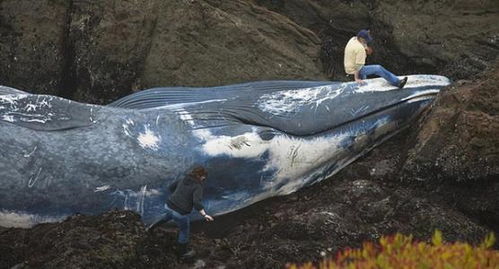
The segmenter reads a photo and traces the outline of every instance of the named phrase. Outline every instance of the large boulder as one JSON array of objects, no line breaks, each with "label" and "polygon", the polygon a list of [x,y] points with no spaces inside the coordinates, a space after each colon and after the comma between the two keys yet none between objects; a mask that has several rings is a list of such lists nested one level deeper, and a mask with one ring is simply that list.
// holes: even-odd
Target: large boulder
[{"label": "large boulder", "polygon": [[461,211],[496,230],[499,226],[499,179],[499,135],[499,87],[496,83],[499,79],[499,60],[492,69],[473,82],[467,81],[462,81],[443,91],[437,99],[436,104],[419,130],[414,147],[409,151],[407,159],[403,167],[403,177],[412,182],[420,182],[431,193],[440,194],[442,200],[452,204]]},{"label": "large boulder", "polygon": [[259,0],[251,0],[255,3],[280,14],[287,17],[297,24],[313,31],[322,39],[321,50],[321,56],[322,70],[326,76],[330,77],[334,80],[341,80],[345,79],[345,75],[343,65],[343,59],[344,47],[350,38],[361,29],[368,28],[371,24],[370,12],[371,4],[358,1],[352,1],[332,0],[328,1],[314,0],[303,1],[301,0],[277,0],[273,1]]},{"label": "large boulder", "polygon": [[0,84],[30,90],[37,93],[44,93],[57,94],[62,82],[65,72],[66,57],[63,44],[67,29],[68,4],[64,1],[41,0],[37,1],[23,0],[1,0],[0,5]]},{"label": "large boulder", "polygon": [[294,23],[286,17],[259,7],[243,0],[232,1],[206,0],[204,1],[160,1],[158,5],[158,18],[149,54],[146,60],[142,77],[143,83],[148,86],[174,85],[209,86],[257,80],[276,79],[323,79],[319,66],[319,53],[320,39],[311,31]]},{"label": "large boulder", "polygon": [[499,88],[497,84],[499,77],[499,60],[491,71],[483,75],[473,83],[469,81],[462,81],[440,93],[434,106],[418,133],[416,145],[409,152],[409,156],[405,166],[405,172],[415,177],[441,179],[450,179],[456,181],[466,181],[495,179],[499,178],[499,139],[497,135],[499,128]]},{"label": "large boulder", "polygon": [[454,1],[444,0],[430,1],[396,0],[356,1],[334,0],[329,1],[317,0],[302,1],[298,0],[277,0],[273,1],[251,0],[254,2],[286,16],[298,24],[312,30],[322,38],[322,61],[325,73],[336,79],[344,79],[343,62],[343,50],[346,42],[362,28],[370,28],[375,39],[374,46],[375,52],[367,61],[381,64],[398,74],[421,73],[435,73],[444,74],[457,79],[468,78],[481,72],[492,62],[499,53],[499,20],[497,14],[499,7],[496,0],[466,0]]},{"label": "large boulder", "polygon": [[70,64],[66,67],[68,76],[64,78],[66,82],[62,95],[68,98],[94,103],[107,103],[121,96],[131,93],[132,89],[139,87],[139,79],[143,69],[145,59],[148,55],[156,21],[155,12],[156,5],[155,1],[142,0],[132,1],[100,1],[73,1],[70,7],[70,19],[68,23],[68,35],[66,40],[68,53],[66,59]]},{"label": "large boulder", "polygon": [[168,0],[110,1],[20,1],[6,0],[1,2],[0,16],[2,39],[0,47],[0,56],[8,60],[0,62],[0,83],[32,92],[58,94],[65,97],[86,102],[105,103],[139,89],[161,86],[211,86],[256,80],[277,79],[324,79],[319,62],[320,40],[314,33],[283,16],[244,0],[230,1],[211,0],[191,1]]},{"label": "large boulder", "polygon": [[[385,40],[388,36],[404,58],[409,59],[415,66],[422,66],[425,70],[447,75],[455,79],[468,78],[481,72],[493,61],[499,53],[499,20],[497,14],[499,10],[499,6],[496,0],[461,0],[457,1],[443,0],[432,1],[394,0],[378,0],[372,12],[372,16],[374,24],[384,27],[376,27]],[[385,56],[392,61],[400,61],[398,57]]]}]

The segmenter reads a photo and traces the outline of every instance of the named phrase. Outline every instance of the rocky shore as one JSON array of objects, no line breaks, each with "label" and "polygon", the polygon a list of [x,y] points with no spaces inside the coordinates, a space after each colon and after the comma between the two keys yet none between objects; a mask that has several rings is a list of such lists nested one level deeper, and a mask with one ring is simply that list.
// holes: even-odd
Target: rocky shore
[{"label": "rocky shore", "polygon": [[164,225],[148,232],[144,230],[138,215],[131,212],[110,212],[100,216],[75,216],[61,223],[38,225],[31,229],[0,229],[0,268],[145,268],[279,268],[290,262],[318,261],[344,247],[356,247],[366,240],[377,240],[381,235],[402,232],[427,240],[437,228],[443,231],[445,239],[477,243],[489,232],[499,232],[499,68],[499,7],[494,0],[482,1],[336,0],[332,1],[310,0],[265,1],[261,0],[137,0],[133,1],[25,0],[2,0],[0,6],[0,84],[31,92],[53,94],[84,102],[104,104],[135,91],[156,86],[207,86],[268,79],[325,80],[345,80],[342,70],[343,45],[360,28],[371,28],[375,39],[375,53],[370,61],[380,63],[399,74],[431,73],[449,76],[455,82],[440,93],[432,109],[415,125],[399,134],[329,179],[291,195],[264,201],[243,210],[217,218],[214,223],[195,223],[192,242],[199,254],[194,261],[179,261],[174,255],[175,229]]}]

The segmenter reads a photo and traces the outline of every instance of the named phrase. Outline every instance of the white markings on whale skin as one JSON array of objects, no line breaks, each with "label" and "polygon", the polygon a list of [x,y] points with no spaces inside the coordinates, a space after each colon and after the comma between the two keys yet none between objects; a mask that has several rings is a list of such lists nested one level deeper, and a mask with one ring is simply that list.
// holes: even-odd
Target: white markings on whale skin
[{"label": "white markings on whale skin", "polygon": [[109,185],[104,185],[102,186],[96,187],[94,191],[95,192],[102,192],[110,189],[112,187]]},{"label": "white markings on whale skin", "polygon": [[156,196],[161,195],[161,191],[157,189],[147,189],[147,185],[143,185],[138,192],[130,189],[113,191],[111,194],[123,197],[123,210],[132,210],[138,213],[143,214],[144,212],[144,208],[145,202],[147,198]]},{"label": "white markings on whale skin", "polygon": [[[10,122],[14,122],[18,120],[24,122],[28,122],[45,123],[52,120],[55,114],[50,112],[43,111],[43,109],[52,109],[52,102],[55,97],[51,96],[37,96],[35,101],[28,99],[22,100],[30,95],[23,94],[12,94],[10,95],[0,95],[0,104],[3,104],[0,109],[4,110],[3,114],[1,117],[2,120]],[[41,112],[37,111],[41,110]]]},{"label": "white markings on whale skin", "polygon": [[316,108],[323,102],[327,100],[333,99],[340,95],[345,90],[345,86],[341,86],[338,88],[333,88],[330,84],[325,86],[321,86],[301,89],[279,91],[269,94],[262,95],[257,102],[258,103],[257,107],[263,111],[275,114],[282,114],[292,112],[303,106],[310,106],[311,104],[315,104]]},{"label": "white markings on whale skin", "polygon": [[9,122],[13,122],[15,121],[13,116],[9,115],[3,115],[2,118],[2,120]]},{"label": "white markings on whale skin", "polygon": [[[130,119],[126,119],[124,124],[122,124],[123,131],[126,136],[136,139],[136,140],[141,148],[146,149],[155,150],[155,151],[159,149],[159,145],[161,141],[161,136],[158,135],[151,129],[149,124],[143,125],[143,130],[137,133],[136,127],[134,121]],[[156,120],[159,120],[159,115],[158,117]]]},{"label": "white markings on whale skin", "polygon": [[0,213],[0,226],[10,228],[10,227],[25,228],[30,228],[37,224],[42,223],[50,223],[57,222],[61,221],[68,216],[60,216],[56,217],[50,216],[44,216],[33,214],[26,213],[22,212],[17,212],[1,210]]},{"label": "white markings on whale skin", "polygon": [[201,151],[208,155],[213,156],[225,155],[237,158],[258,159],[266,152],[268,152],[268,162],[261,172],[273,170],[277,171],[273,180],[269,181],[269,186],[265,187],[269,189],[283,181],[291,179],[296,181],[296,186],[293,183],[287,184],[277,192],[285,194],[295,191],[298,185],[303,185],[303,181],[299,179],[304,177],[312,171],[327,163],[333,159],[340,149],[340,142],[350,134],[339,134],[307,139],[296,138],[286,135],[278,135],[270,140],[263,140],[256,132],[256,128],[252,132],[248,132],[234,137],[226,136],[215,136],[211,134],[209,130],[193,130],[195,136],[204,141]]},{"label": "white markings on whale skin", "polygon": [[41,173],[42,169],[42,168],[41,166],[36,174],[36,175],[31,176],[28,182],[28,187],[31,188],[32,188],[37,181]]},{"label": "white markings on whale skin", "polygon": [[139,193],[136,209],[136,212],[140,213],[140,215],[143,215],[144,211],[144,202],[146,197],[147,189],[147,185],[144,185],[141,189]]},{"label": "white markings on whale skin", "polygon": [[[255,127],[252,131],[234,137],[213,135],[209,130],[194,130],[193,134],[204,142],[203,147],[199,150],[208,155],[213,156],[225,155],[226,156],[260,160],[261,156],[267,151],[266,164],[259,173],[270,171],[275,173],[264,181],[260,178],[260,192],[245,198],[245,193],[223,196],[224,200],[237,200],[236,206],[226,207],[216,214],[224,214],[276,195],[286,195],[294,192],[307,184],[319,182],[331,176],[397,132],[398,126],[391,121],[389,115],[372,122],[363,123],[357,128],[350,128],[346,133],[331,133],[321,137],[309,138],[297,138],[286,135],[277,135],[270,140],[263,140],[257,135]],[[373,143],[359,145],[365,149],[353,155],[349,148],[352,145],[369,142],[364,139],[356,140],[365,136],[374,129],[374,135],[380,139],[374,138]],[[213,206],[222,206],[223,201],[213,201]],[[234,147],[234,144],[239,144],[239,147]]]},{"label": "white markings on whale skin", "polygon": [[180,119],[186,122],[191,126],[194,127],[195,125],[195,123],[191,115],[189,112],[182,108],[178,108],[176,112],[178,116],[179,114]]},{"label": "white markings on whale skin", "polygon": [[[94,114],[93,107],[91,107],[90,110],[90,114],[89,118],[90,122],[95,123],[98,121],[95,119],[94,118]],[[70,100],[69,102],[71,102]]]},{"label": "white markings on whale skin", "polygon": [[362,113],[368,109],[369,109],[369,105],[364,105],[356,109],[354,108],[351,109],[350,112],[352,116],[355,116],[361,113]]},{"label": "white markings on whale skin", "polygon": [[33,150],[29,153],[22,155],[26,158],[28,158],[32,156],[37,149],[37,146],[35,146]]},{"label": "white markings on whale skin", "polygon": [[148,126],[144,126],[144,132],[139,133],[139,134],[137,138],[139,144],[142,148],[147,149],[158,150],[159,148],[159,144],[161,140],[161,138],[155,134],[152,130],[150,130]]},{"label": "white markings on whale skin", "polygon": [[228,100],[226,99],[212,99],[208,100],[195,102],[185,103],[167,104],[165,105],[152,108],[150,109],[154,110],[161,109],[165,108],[170,109],[174,111],[177,109],[179,109],[191,106],[203,104],[207,103],[220,102],[224,102]]},{"label": "white markings on whale skin", "polygon": [[38,109],[37,105],[33,104],[29,103],[31,104],[27,104],[26,106],[26,110],[27,112],[36,111],[37,107]]},{"label": "white markings on whale skin", "polygon": [[156,121],[155,122],[157,128],[159,124],[160,115],[158,114],[157,118],[156,116]]},{"label": "white markings on whale skin", "polygon": [[22,99],[28,96],[27,94],[8,94],[6,95],[0,95],[0,102],[2,102],[6,104],[9,104],[13,106],[17,106],[17,104],[18,100]]},{"label": "white markings on whale skin", "polygon": [[130,127],[133,127],[134,125],[134,121],[130,119],[126,119],[125,123],[122,125],[125,135],[129,137],[132,137],[132,131],[131,133]]},{"label": "white markings on whale skin", "polygon": [[[450,80],[444,76],[430,75],[410,75],[406,84],[405,88],[412,87],[417,87],[430,86],[441,87],[446,86],[450,84]],[[398,88],[389,84],[385,79],[381,78],[372,79],[366,80],[367,83],[358,87],[358,88],[353,91],[357,93],[372,92],[380,92],[385,91],[398,90]],[[357,82],[351,82],[348,84],[357,84]],[[397,78],[401,79],[406,76],[400,76]]]}]

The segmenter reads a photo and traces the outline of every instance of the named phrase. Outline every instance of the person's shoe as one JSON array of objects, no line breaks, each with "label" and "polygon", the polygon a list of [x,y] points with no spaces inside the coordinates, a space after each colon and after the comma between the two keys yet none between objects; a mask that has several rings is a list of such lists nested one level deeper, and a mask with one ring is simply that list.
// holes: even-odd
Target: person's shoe
[{"label": "person's shoe", "polygon": [[190,249],[188,249],[187,252],[180,256],[181,259],[191,259],[195,257],[196,253],[194,250]]},{"label": "person's shoe", "polygon": [[407,82],[408,78],[406,77],[405,77],[401,80],[400,81],[398,85],[398,88],[401,89],[404,87]]},{"label": "person's shoe", "polygon": [[196,252],[188,247],[188,244],[180,244],[179,242],[178,247],[178,251],[177,253],[179,258],[184,259],[190,259],[194,257],[196,253]]},{"label": "person's shoe", "polygon": [[146,232],[150,231],[152,229],[162,223],[165,222],[164,217],[165,216],[160,216],[162,217],[159,217],[154,220],[148,225],[145,228]]}]

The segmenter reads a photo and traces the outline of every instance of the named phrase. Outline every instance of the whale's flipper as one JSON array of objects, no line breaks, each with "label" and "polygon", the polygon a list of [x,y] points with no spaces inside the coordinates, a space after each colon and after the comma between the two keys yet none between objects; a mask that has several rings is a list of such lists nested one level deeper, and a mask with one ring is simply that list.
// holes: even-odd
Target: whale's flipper
[{"label": "whale's flipper", "polygon": [[230,99],[244,99],[248,96],[259,95],[275,91],[292,90],[323,86],[326,85],[338,84],[337,82],[323,81],[263,81],[259,82],[254,82],[224,86],[199,88],[189,87],[177,87],[155,88],[144,90],[117,100],[108,105],[109,106],[130,109],[145,109],[169,105],[194,103],[203,102],[211,100]]},{"label": "whale's flipper", "polygon": [[6,87],[0,87],[0,123],[7,122],[35,130],[50,131],[69,129],[88,126],[94,123],[95,112],[100,108],[98,106],[82,104],[58,97],[45,95],[34,95],[10,88]]}]

